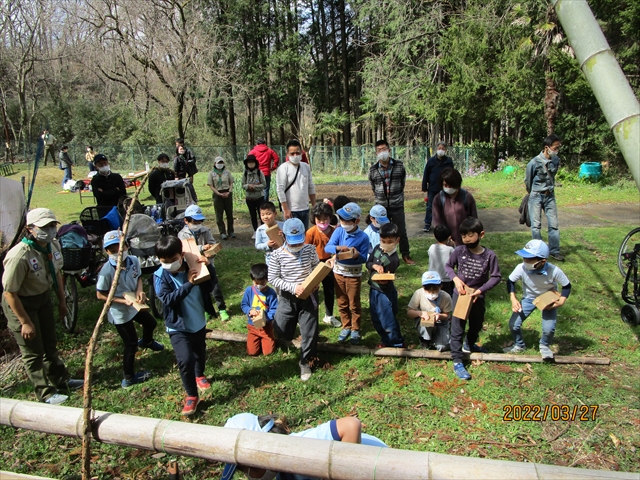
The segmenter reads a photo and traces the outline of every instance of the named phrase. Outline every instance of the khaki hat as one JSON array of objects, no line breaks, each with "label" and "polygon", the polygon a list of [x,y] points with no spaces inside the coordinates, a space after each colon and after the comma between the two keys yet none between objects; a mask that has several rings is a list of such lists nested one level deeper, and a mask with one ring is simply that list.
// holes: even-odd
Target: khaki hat
[{"label": "khaki hat", "polygon": [[52,210],[44,208],[37,208],[28,212],[27,217],[27,225],[34,225],[38,227],[43,227],[53,222],[60,223],[56,218]]}]

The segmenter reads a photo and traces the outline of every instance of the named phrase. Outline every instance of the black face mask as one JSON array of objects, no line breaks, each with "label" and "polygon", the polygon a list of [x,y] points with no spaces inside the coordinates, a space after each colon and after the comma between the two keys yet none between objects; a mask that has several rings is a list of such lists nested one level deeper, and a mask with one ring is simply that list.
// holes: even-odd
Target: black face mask
[{"label": "black face mask", "polygon": [[465,244],[470,250],[474,249],[478,246],[480,242],[480,238],[478,238],[475,242],[471,243],[465,243]]}]

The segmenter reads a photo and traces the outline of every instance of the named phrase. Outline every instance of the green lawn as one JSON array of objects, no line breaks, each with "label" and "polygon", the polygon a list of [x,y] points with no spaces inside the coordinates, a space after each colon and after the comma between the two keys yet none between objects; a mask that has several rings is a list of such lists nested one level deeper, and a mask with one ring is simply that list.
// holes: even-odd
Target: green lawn
[{"label": "green lawn", "polygon": [[[470,456],[639,472],[638,453],[640,446],[640,410],[638,372],[640,368],[639,329],[622,323],[619,315],[622,278],[616,268],[617,248],[628,227],[563,230],[562,238],[567,260],[562,266],[573,284],[573,294],[559,313],[556,337],[560,355],[606,356],[612,360],[609,366],[489,363],[476,361],[469,367],[474,379],[466,384],[454,378],[451,362],[321,354],[321,366],[307,383],[300,382],[297,355],[278,352],[269,357],[247,358],[244,344],[209,341],[207,372],[213,386],[193,422],[221,426],[229,416],[242,411],[257,413],[272,412],[286,415],[295,429],[303,429],[342,415],[357,415],[365,424],[365,431],[381,438],[392,447]],[[179,411],[183,393],[168,337],[159,326],[157,338],[169,348],[160,353],[141,352],[137,358],[137,368],[150,370],[154,375],[149,382],[126,391],[120,388],[122,344],[113,326],[105,326],[97,351],[94,409],[182,421]],[[80,441],[2,427],[0,431],[0,469],[60,478],[80,470]],[[215,260],[232,317],[228,323],[212,322],[215,328],[245,332],[245,320],[238,309],[243,290],[249,281],[248,267],[264,257],[250,248],[225,248]],[[100,478],[161,478],[167,459],[151,459],[153,453],[97,444],[93,448],[93,472]],[[77,333],[71,336],[60,330],[59,346],[72,373],[81,376],[84,366],[84,349],[100,309],[92,289],[81,290],[80,318]],[[510,405],[598,405],[594,421],[503,422],[504,407]],[[510,307],[504,281],[488,294],[485,329],[479,341],[492,352],[499,352],[510,338],[508,327]],[[417,336],[404,311],[413,291],[420,286],[420,275],[426,268],[429,239],[412,240],[412,253],[419,266],[401,266],[398,275],[401,329],[410,343],[417,344]],[[513,252],[529,240],[526,233],[487,234],[484,244],[497,252],[503,276],[507,277],[518,261]],[[186,479],[217,478],[222,470],[219,464],[181,457],[178,461]],[[8,378],[2,387],[2,396],[34,401],[35,397],[26,378],[21,372]],[[367,287],[363,289],[363,344],[374,347],[379,340],[369,321]],[[525,339],[533,356],[540,333],[540,316],[535,313],[525,324]],[[322,340],[334,343],[339,330],[320,324]],[[74,393],[67,405],[81,407],[81,396]]]}]

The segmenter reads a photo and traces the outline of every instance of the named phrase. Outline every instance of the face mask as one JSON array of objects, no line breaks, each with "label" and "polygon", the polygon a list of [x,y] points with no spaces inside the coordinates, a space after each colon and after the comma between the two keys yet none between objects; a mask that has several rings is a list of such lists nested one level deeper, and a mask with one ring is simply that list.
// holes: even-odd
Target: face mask
[{"label": "face mask", "polygon": [[[109,258],[111,262],[115,265],[117,262],[118,253],[114,254],[109,254]],[[128,252],[126,251],[124,251],[122,255],[122,261],[124,262],[128,256]]]},{"label": "face mask", "polygon": [[265,291],[267,289],[268,285],[264,284],[266,285],[256,285],[257,290],[261,291]]},{"label": "face mask", "polygon": [[479,239],[472,243],[465,243],[466,246],[470,249],[474,249],[479,245],[480,241],[480,239],[478,238]]},{"label": "face mask", "polygon": [[296,155],[294,156],[289,156],[289,161],[293,164],[295,165],[299,164],[302,158],[302,156],[300,155]]},{"label": "face mask", "polygon": [[158,166],[160,169],[167,169],[169,168],[169,164],[167,163],[162,163],[158,164]]},{"label": "face mask", "polygon": [[433,301],[437,300],[437,299],[439,295],[438,293],[426,293],[426,295],[425,295],[428,300]]},{"label": "face mask", "polygon": [[328,228],[330,224],[328,223],[316,223],[317,228],[323,231],[327,229]]},{"label": "face mask", "polygon": [[446,194],[451,195],[455,194],[458,190],[458,189],[447,187],[443,187],[443,190]]},{"label": "face mask", "polygon": [[373,218],[371,219],[371,223],[373,226],[374,227],[378,229],[380,228],[380,224]]},{"label": "face mask", "polygon": [[443,157],[445,154],[446,153],[445,150],[439,149],[436,153],[438,157]]},{"label": "face mask", "polygon": [[356,230],[357,226],[356,224],[345,224],[341,222],[341,227],[348,233],[350,233]]},{"label": "face mask", "polygon": [[216,165],[215,163],[215,168],[219,170],[223,170],[225,168],[225,164],[223,163],[217,163]]},{"label": "face mask", "polygon": [[202,229],[203,225],[199,224],[188,224],[188,226],[191,231],[195,233],[200,231]]},{"label": "face mask", "polygon": [[39,241],[47,243],[51,243],[55,237],[57,231],[56,227],[45,227],[41,228],[37,226],[34,233],[33,231],[34,238]]},{"label": "face mask", "polygon": [[169,271],[170,272],[176,272],[181,268],[182,264],[182,258],[180,258],[180,259],[176,261],[171,263],[167,263],[161,262],[161,264],[162,268]]},{"label": "face mask", "polygon": [[100,174],[107,175],[111,172],[109,164],[101,167],[98,170]]},{"label": "face mask", "polygon": [[290,246],[288,244],[287,249],[292,253],[299,253],[302,249],[304,246],[305,245],[294,246],[296,247]]},{"label": "face mask", "polygon": [[384,252],[388,254],[391,254],[395,252],[397,247],[397,245],[395,244],[388,244],[380,243],[380,249]]},{"label": "face mask", "polygon": [[389,151],[384,151],[377,154],[377,159],[379,162],[386,163],[390,156],[390,155]]},{"label": "face mask", "polygon": [[552,156],[557,156],[559,154],[559,150],[555,150],[549,149],[549,155]]}]

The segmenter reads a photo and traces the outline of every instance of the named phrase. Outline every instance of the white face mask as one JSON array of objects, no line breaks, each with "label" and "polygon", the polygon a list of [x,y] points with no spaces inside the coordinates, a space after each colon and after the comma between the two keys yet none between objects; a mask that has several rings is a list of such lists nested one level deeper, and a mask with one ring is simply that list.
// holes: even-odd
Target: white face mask
[{"label": "white face mask", "polygon": [[302,249],[304,247],[304,243],[303,245],[296,246],[292,246],[288,245],[287,248],[291,253],[299,253]]},{"label": "white face mask", "polygon": [[447,187],[443,187],[443,190],[446,194],[451,195],[455,194],[458,190],[458,189]]},{"label": "white face mask", "polygon": [[296,165],[300,163],[302,158],[302,156],[300,155],[296,155],[294,156],[289,156],[289,160],[292,164]]},{"label": "white face mask", "polygon": [[224,169],[225,165],[224,163],[216,163],[215,166],[216,169],[220,170]]},{"label": "white face mask", "polygon": [[55,226],[51,227],[35,227],[35,231],[33,233],[34,238],[39,241],[47,243],[51,243],[55,237],[57,230]]},{"label": "white face mask", "polygon": [[171,263],[167,263],[161,262],[161,264],[162,268],[169,271],[170,272],[176,272],[181,268],[182,264],[182,258],[180,258],[180,259],[176,261]]},{"label": "white face mask", "polygon": [[377,160],[383,163],[386,163],[390,156],[390,152],[388,151],[384,151],[377,154]]},{"label": "white face mask", "polygon": [[169,168],[169,164],[167,163],[159,163],[158,166],[158,168],[163,169],[167,169]]},{"label": "white face mask", "polygon": [[371,221],[371,223],[374,227],[379,229],[380,228],[380,224],[374,219],[376,218],[372,218]]},{"label": "white face mask", "polygon": [[438,149],[436,153],[438,157],[443,157],[445,155],[446,151],[441,149]]},{"label": "white face mask", "polygon": [[264,285],[256,285],[257,290],[261,291],[265,291],[268,287],[268,285],[266,284]]},{"label": "white face mask", "polygon": [[[115,264],[117,263],[117,259],[118,255],[117,253],[113,254],[109,254],[109,258],[112,263]],[[128,256],[129,255],[127,251],[124,251],[122,255],[122,261],[124,262]]]},{"label": "white face mask", "polygon": [[425,295],[428,300],[433,301],[437,300],[437,299],[439,295],[438,293],[426,293]]},{"label": "white face mask", "polygon": [[193,232],[195,233],[200,231],[202,229],[203,225],[199,224],[188,224],[189,229]]},{"label": "white face mask", "polygon": [[109,164],[101,167],[98,170],[100,174],[107,175],[111,172]]},{"label": "white face mask", "polygon": [[392,254],[396,251],[397,247],[397,244],[390,244],[380,243],[380,249],[384,252],[388,254]]},{"label": "white face mask", "polygon": [[537,262],[533,264],[523,262],[524,269],[529,271],[533,271],[536,270],[541,267],[540,262]]},{"label": "white face mask", "polygon": [[340,224],[343,229],[348,233],[350,233],[356,230],[357,226],[356,224],[346,224],[341,222]]}]

